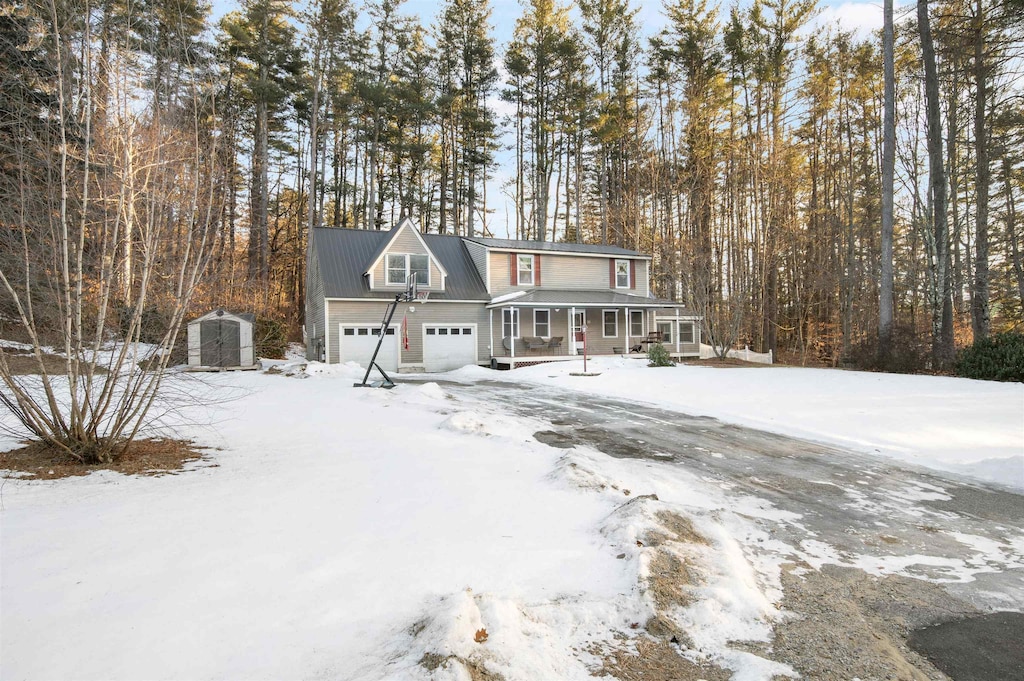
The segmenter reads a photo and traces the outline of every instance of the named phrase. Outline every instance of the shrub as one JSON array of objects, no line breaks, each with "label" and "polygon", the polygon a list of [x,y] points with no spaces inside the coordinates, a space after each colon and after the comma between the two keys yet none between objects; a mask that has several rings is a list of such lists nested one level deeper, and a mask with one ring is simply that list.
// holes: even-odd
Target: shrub
[{"label": "shrub", "polygon": [[[171,318],[168,313],[154,306],[150,306],[143,309],[140,319],[139,334],[139,340],[144,343],[157,344],[161,343],[171,325]],[[123,306],[118,309],[119,317],[118,322],[122,338],[127,338],[135,308]]]},{"label": "shrub", "polygon": [[254,347],[256,356],[269,359],[284,359],[288,343],[287,332],[287,327],[285,323],[274,319],[258,317],[254,326]]},{"label": "shrub", "polygon": [[1009,381],[1024,381],[1024,334],[1004,332],[976,342],[971,346],[960,351],[955,366],[957,375],[968,378],[984,380]]},{"label": "shrub", "polygon": [[648,348],[648,356],[649,362],[648,366],[653,367],[668,367],[676,365],[670,355],[668,350],[660,343],[651,343]]},{"label": "shrub", "polygon": [[924,372],[930,365],[930,341],[927,333],[919,333],[909,325],[895,325],[892,330],[891,349],[887,356],[879,353],[877,335],[871,334],[855,344],[848,359],[849,365],[855,368],[896,373],[914,374]]}]

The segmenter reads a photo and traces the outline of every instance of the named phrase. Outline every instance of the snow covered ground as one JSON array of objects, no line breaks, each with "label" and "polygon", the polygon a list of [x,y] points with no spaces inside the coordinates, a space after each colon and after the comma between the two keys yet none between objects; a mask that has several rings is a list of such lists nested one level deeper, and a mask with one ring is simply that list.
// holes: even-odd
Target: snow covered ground
[{"label": "snow covered ground", "polygon": [[[568,374],[581,371],[582,360],[517,369],[513,380],[525,380],[609,396],[632,399],[695,415],[707,415],[728,422],[889,457],[943,471],[967,475],[1024,491],[1024,384],[978,381],[958,378],[788,367],[722,368],[707,366],[683,366],[655,370],[647,368],[645,360],[601,357],[588,361],[588,371],[602,374],[596,377],[573,377]],[[472,366],[452,374],[474,379],[480,372]],[[509,373],[497,376],[513,379]]]},{"label": "snow covered ground", "polygon": [[[436,383],[401,385],[391,392],[350,387],[363,373],[355,367],[313,365],[295,376],[243,373],[208,376],[203,384],[212,405],[172,413],[179,433],[215,449],[208,459],[177,475],[140,478],[108,473],[51,481],[4,480],[0,491],[0,678],[153,679],[406,678],[469,679],[458,659],[514,679],[586,679],[599,665],[599,645],[625,645],[654,612],[652,597],[642,588],[655,553],[643,540],[660,527],[665,510],[685,517],[706,541],[678,549],[701,581],[691,589],[692,604],[669,614],[693,642],[686,655],[731,669],[739,680],[794,674],[787,666],[746,652],[737,642],[770,640],[772,623],[780,619],[780,565],[793,548],[775,546],[760,522],[798,522],[759,498],[737,495],[682,468],[609,458],[589,449],[554,450],[531,437],[540,424],[495,413],[484,404],[461,402]],[[1011,470],[1024,450],[1024,387],[945,379],[787,369],[646,369],[640,361],[611,359],[591,364],[601,377],[572,379],[569,364],[500,373],[470,367],[443,377],[450,380],[530,380],[636,399],[975,474]]]}]

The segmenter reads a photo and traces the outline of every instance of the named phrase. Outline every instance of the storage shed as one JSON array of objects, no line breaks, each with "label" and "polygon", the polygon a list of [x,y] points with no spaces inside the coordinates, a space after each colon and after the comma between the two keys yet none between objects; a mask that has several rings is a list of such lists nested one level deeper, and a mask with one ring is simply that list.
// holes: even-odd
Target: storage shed
[{"label": "storage shed", "polygon": [[253,334],[255,317],[252,313],[235,314],[219,308],[190,322],[187,329],[188,351],[188,364],[191,370],[243,370],[259,368],[254,351]]}]

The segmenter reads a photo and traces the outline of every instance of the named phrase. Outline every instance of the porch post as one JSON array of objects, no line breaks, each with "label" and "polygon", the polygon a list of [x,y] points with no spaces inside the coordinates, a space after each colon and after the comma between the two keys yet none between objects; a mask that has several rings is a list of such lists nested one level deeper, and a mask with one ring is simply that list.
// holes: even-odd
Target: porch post
[{"label": "porch post", "polygon": [[630,354],[630,309],[628,306],[626,309],[626,328],[624,331],[623,335],[626,339],[626,345],[623,349],[626,351],[622,354]]},{"label": "porch post", "polygon": [[518,309],[513,306],[509,306],[511,320],[510,329],[510,357],[515,359],[515,337],[514,332],[519,321],[518,316]]},{"label": "porch post", "polygon": [[493,312],[494,312],[493,308],[489,310],[489,326],[490,330],[489,337],[489,344],[488,348],[491,356],[492,357],[496,356],[494,350],[493,323]]},{"label": "porch post", "polygon": [[569,341],[570,355],[574,356],[577,354],[575,336],[575,329],[574,325],[575,317],[575,307],[569,307]]},{"label": "porch post", "polygon": [[678,354],[680,351],[680,331],[679,314],[679,310],[677,307],[675,310],[676,319],[675,324],[676,327],[675,332],[675,337],[676,353]]}]

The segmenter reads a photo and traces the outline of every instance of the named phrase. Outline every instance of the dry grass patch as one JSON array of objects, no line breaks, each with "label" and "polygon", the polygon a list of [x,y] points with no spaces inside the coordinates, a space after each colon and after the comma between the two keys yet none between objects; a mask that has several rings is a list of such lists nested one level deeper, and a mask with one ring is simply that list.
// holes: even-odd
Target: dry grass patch
[{"label": "dry grass patch", "polygon": [[689,358],[681,360],[677,363],[684,365],[704,366],[720,368],[736,368],[740,367],[745,368],[768,368],[772,366],[767,364],[746,361],[732,357],[723,359],[715,357],[707,359]]},{"label": "dry grass patch", "polygon": [[196,446],[192,441],[168,439],[141,439],[131,443],[127,450],[115,458],[113,462],[105,464],[83,464],[76,461],[65,452],[41,442],[31,442],[20,448],[0,453],[0,470],[16,471],[20,479],[53,479],[85,475],[98,470],[110,470],[127,475],[155,475],[172,474],[183,469],[186,464],[203,458],[202,448]]},{"label": "dry grass patch", "polygon": [[619,649],[605,652],[602,667],[596,672],[596,676],[607,676],[623,681],[727,681],[732,677],[731,673],[713,665],[696,663],[682,656],[676,646],[667,641],[649,638],[641,638],[636,641],[635,649]]},{"label": "dry grass patch", "polygon": [[[3,348],[11,375],[32,375],[41,374],[39,362],[31,350],[12,348]],[[63,357],[47,353],[41,353],[42,361],[45,370],[48,375],[62,375],[66,373],[66,362]],[[107,371],[102,367],[96,367],[96,373],[103,374]]]}]

